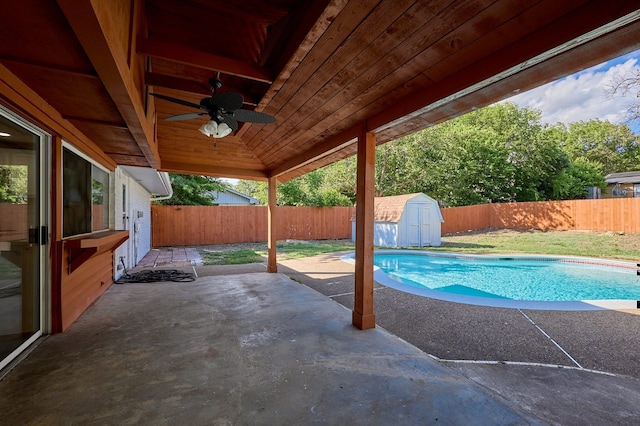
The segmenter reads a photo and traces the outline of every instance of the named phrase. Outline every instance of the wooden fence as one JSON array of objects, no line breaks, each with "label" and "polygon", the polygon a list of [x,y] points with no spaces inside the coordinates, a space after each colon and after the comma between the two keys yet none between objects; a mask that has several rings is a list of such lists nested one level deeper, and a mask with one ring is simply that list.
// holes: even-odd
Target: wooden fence
[{"label": "wooden fence", "polygon": [[0,203],[0,241],[8,241],[25,239],[26,240],[28,236],[28,204],[20,204]]},{"label": "wooden fence", "polygon": [[[442,235],[488,228],[509,229],[573,230],[609,231],[631,233],[640,233],[640,198],[623,198],[617,199],[583,200],[494,204],[489,204],[441,209],[445,221],[442,225]],[[263,206],[152,206],[152,243],[153,247],[200,245],[251,242],[263,242],[267,240],[267,207]],[[290,239],[311,240],[351,238],[351,220],[355,207],[277,207],[277,218],[276,235],[278,240]]]},{"label": "wooden fence", "polygon": [[[220,244],[267,241],[267,206],[154,206],[152,208],[152,243],[153,247]],[[351,238],[351,220],[355,207],[277,207],[276,237],[280,240],[288,239],[305,240],[338,239]]]},{"label": "wooden fence", "polygon": [[571,230],[609,231],[631,233],[640,233],[640,198],[621,198],[619,199],[581,200],[559,201],[494,204],[487,204],[454,208],[446,208],[441,210],[445,221],[442,225],[442,235],[486,228],[511,229]]}]

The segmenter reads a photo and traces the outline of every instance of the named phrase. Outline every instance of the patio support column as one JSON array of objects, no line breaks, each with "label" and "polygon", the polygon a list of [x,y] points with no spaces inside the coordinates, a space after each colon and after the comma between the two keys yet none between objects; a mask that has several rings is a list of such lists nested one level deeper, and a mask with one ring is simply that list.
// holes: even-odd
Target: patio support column
[{"label": "patio support column", "polygon": [[267,272],[273,273],[277,273],[276,250],[276,221],[277,217],[276,212],[276,193],[277,183],[275,177],[269,177],[268,182],[268,255]]},{"label": "patio support column", "polygon": [[352,315],[352,324],[362,330],[375,327],[375,316],[373,312],[374,297],[373,292],[373,252],[374,205],[375,171],[375,151],[376,143],[375,134],[367,132],[365,125],[358,138],[357,151],[357,183],[356,206],[356,237],[355,246],[356,252],[354,309]]}]

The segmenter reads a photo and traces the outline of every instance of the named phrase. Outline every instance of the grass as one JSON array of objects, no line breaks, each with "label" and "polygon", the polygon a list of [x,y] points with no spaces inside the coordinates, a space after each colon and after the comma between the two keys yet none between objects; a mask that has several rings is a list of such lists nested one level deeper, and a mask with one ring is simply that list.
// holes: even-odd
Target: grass
[{"label": "grass", "polygon": [[429,248],[427,250],[480,254],[494,254],[511,253],[577,256],[635,261],[640,261],[640,235],[608,232],[604,233],[573,231],[543,231],[494,230],[487,232],[476,232],[442,237],[443,243],[440,247]]},{"label": "grass", "polygon": [[207,252],[201,253],[201,257],[203,261],[203,265],[226,265],[237,264],[260,263],[266,259],[256,251],[249,249],[235,249],[237,250]]},{"label": "grass", "polygon": [[[442,245],[438,247],[427,247],[422,250],[466,253],[473,254],[542,254],[589,257],[630,261],[640,261],[640,235],[608,232],[604,233],[572,231],[488,230],[442,237]],[[214,247],[210,249],[200,249],[204,265],[241,264],[267,262],[267,243],[249,243]],[[318,241],[306,241],[278,242],[277,247],[277,261],[299,258],[340,251],[352,251],[356,248],[350,240],[320,240]]]},{"label": "grass", "polygon": [[[246,244],[240,244],[223,246],[219,246],[213,249],[204,249],[199,252],[203,260],[203,265],[215,265],[236,264],[257,263],[266,262],[267,258],[267,243],[248,243]],[[296,241],[278,242],[276,246],[277,250],[277,261],[307,257],[325,253],[354,250],[354,244],[347,240],[320,240],[316,241]]]}]

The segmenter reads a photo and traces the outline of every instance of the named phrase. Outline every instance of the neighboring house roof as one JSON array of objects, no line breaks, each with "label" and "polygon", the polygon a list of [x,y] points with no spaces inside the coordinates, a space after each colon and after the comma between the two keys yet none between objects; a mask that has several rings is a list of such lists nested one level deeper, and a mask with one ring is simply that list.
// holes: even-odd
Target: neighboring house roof
[{"label": "neighboring house roof", "polygon": [[608,184],[627,183],[640,183],[640,171],[633,171],[629,172],[612,173],[605,176],[605,180]]},{"label": "neighboring house roof", "polygon": [[[408,194],[394,196],[380,197],[374,197],[374,222],[388,222],[395,223],[399,222],[407,204],[410,201],[426,201],[434,203],[436,206],[438,205],[436,200],[422,193],[414,193]],[[438,215],[441,222],[443,221],[439,208],[437,209]],[[355,212],[351,220],[355,220]]]},{"label": "neighboring house roof", "polygon": [[230,188],[226,188],[224,192],[214,192],[212,193],[215,199],[218,204],[259,204],[259,200],[255,198],[245,194],[241,193]]}]

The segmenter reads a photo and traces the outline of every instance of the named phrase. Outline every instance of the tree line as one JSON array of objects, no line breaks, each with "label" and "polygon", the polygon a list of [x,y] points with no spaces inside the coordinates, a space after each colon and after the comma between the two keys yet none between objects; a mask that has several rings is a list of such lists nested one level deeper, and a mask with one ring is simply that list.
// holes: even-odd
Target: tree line
[{"label": "tree line", "polygon": [[[638,170],[640,166],[640,141],[627,124],[613,124],[607,121],[594,120],[565,124],[546,125],[542,123],[540,111],[528,108],[520,108],[512,103],[502,103],[478,110],[377,147],[375,192],[377,197],[418,192],[426,193],[448,207],[486,203],[560,200],[586,198],[588,187],[606,188],[604,176],[610,173]],[[277,204],[282,205],[309,205],[313,206],[354,205],[356,189],[356,157],[351,157],[282,184],[277,187]],[[267,204],[267,183],[252,181],[239,181],[234,187],[238,191],[252,196]]]}]

